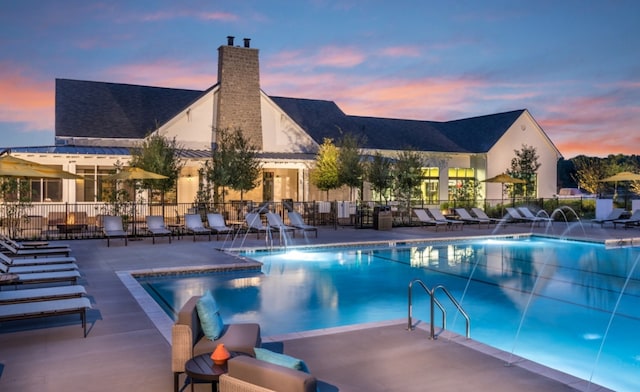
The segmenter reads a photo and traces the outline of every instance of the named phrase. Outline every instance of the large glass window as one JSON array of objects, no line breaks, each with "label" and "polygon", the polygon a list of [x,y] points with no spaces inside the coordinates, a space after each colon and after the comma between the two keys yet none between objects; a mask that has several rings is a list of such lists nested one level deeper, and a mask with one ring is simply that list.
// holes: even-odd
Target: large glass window
[{"label": "large glass window", "polygon": [[77,168],[75,173],[83,178],[76,180],[76,200],[79,202],[93,202],[99,200],[96,196],[96,180],[95,170],[92,166],[91,168]]},{"label": "large glass window", "polygon": [[421,186],[422,199],[427,203],[431,203],[431,204],[439,202],[439,168],[435,167],[429,168],[423,168],[422,173],[423,180]]},{"label": "large glass window", "polygon": [[449,168],[448,173],[449,177],[448,188],[448,199],[451,201],[469,201],[477,199],[477,182],[475,176],[475,169],[471,168]]}]

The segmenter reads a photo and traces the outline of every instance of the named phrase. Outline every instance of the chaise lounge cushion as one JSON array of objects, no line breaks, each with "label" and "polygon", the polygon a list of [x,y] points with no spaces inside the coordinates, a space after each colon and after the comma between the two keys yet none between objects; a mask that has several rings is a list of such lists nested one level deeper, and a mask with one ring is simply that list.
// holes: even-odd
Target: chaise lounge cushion
[{"label": "chaise lounge cushion", "polygon": [[236,391],[253,390],[246,388],[234,389],[230,387],[236,386],[238,381],[270,390],[281,392],[317,392],[317,379],[313,376],[307,373],[278,365],[246,356],[238,356],[228,360],[228,373],[220,377],[220,386],[219,390],[223,392],[232,390]]},{"label": "chaise lounge cushion", "polygon": [[216,340],[221,336],[224,326],[222,319],[219,312],[219,308],[212,294],[209,291],[199,299],[196,305],[202,328],[205,336],[211,340]]}]

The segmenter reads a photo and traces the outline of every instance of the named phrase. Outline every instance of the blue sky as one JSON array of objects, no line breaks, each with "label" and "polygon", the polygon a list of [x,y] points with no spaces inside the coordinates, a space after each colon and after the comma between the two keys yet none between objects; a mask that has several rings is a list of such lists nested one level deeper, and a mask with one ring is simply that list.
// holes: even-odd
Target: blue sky
[{"label": "blue sky", "polygon": [[241,46],[243,37],[251,38],[251,46],[260,50],[262,88],[268,95],[333,100],[348,114],[426,120],[444,121],[527,108],[567,159],[577,155],[639,154],[640,138],[640,1],[489,1],[357,1],[353,0],[271,1],[152,1],[0,0],[0,146],[53,145],[54,138],[55,78],[63,78],[205,90],[217,81],[217,49],[231,34]]}]

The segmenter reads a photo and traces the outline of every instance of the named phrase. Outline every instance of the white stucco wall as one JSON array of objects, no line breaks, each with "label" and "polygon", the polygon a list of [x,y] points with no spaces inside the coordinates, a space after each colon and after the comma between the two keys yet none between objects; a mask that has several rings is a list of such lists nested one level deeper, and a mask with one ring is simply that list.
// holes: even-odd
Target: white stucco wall
[{"label": "white stucco wall", "polygon": [[289,152],[294,153],[316,151],[318,147],[317,143],[293,121],[265,94],[261,91],[261,112],[262,120],[263,150],[267,152]]},{"label": "white stucco wall", "polygon": [[[537,197],[550,198],[557,192],[557,162],[561,155],[529,113],[525,111],[514,123],[498,142],[491,148],[487,156],[487,172],[485,178],[489,178],[504,172],[511,167],[511,161],[515,156],[515,151],[521,150],[523,145],[535,147],[538,157],[538,162],[542,164],[538,170]],[[488,199],[501,199],[501,184],[486,184]]]},{"label": "white stucco wall", "polygon": [[171,139],[175,138],[178,143],[185,149],[207,150],[211,148],[212,130],[215,125],[214,95],[217,89],[210,91],[198,100],[190,105],[165,124],[159,128],[159,133]]}]

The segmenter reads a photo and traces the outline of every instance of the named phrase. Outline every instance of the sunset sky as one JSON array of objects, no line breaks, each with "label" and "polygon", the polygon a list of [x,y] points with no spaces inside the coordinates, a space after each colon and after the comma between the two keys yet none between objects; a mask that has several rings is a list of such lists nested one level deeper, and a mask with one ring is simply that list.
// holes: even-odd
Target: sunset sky
[{"label": "sunset sky", "polygon": [[261,86],[268,95],[333,100],[348,114],[383,117],[444,121],[527,108],[567,159],[577,155],[640,154],[640,1],[582,1],[561,0],[517,1],[311,0],[193,1],[81,0],[0,0],[0,143],[1,147],[51,145],[54,141],[55,78],[61,78],[204,90],[217,82],[217,49],[231,34],[241,46],[243,37],[251,38],[251,46],[260,50]]}]

